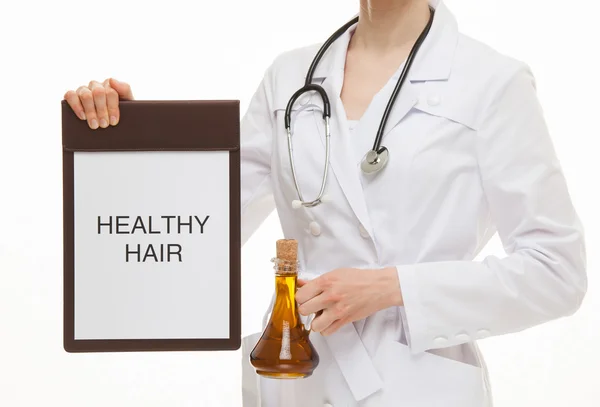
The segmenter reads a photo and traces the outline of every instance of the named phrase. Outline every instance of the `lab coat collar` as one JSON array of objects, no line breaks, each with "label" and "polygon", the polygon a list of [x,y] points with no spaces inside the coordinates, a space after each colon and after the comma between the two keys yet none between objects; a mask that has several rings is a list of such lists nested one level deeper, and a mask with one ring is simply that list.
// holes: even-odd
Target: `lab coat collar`
[{"label": "lab coat collar", "polygon": [[[442,0],[429,0],[430,5],[436,9],[434,20],[429,34],[419,50],[407,78],[412,82],[419,81],[447,80],[450,75],[458,37],[458,26],[455,18]],[[357,28],[355,24],[335,41],[323,56],[315,71],[313,79],[324,79],[340,70],[344,69],[347,50],[352,33]],[[394,75],[394,79],[399,78],[400,70]]]}]

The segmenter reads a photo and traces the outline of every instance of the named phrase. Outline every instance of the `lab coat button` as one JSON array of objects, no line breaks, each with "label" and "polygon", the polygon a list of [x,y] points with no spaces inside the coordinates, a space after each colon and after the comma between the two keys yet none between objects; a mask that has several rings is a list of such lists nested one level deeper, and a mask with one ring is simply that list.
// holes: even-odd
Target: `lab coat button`
[{"label": "lab coat button", "polygon": [[470,337],[470,336],[464,333],[462,333],[455,336],[456,340],[460,342],[469,342],[471,338]]},{"label": "lab coat button", "polygon": [[483,329],[482,329],[477,332],[477,338],[479,339],[483,339],[488,337],[491,335],[490,331]]},{"label": "lab coat button", "polygon": [[369,233],[366,229],[361,223],[359,226],[359,231],[360,235],[364,238],[369,238]]},{"label": "lab coat button", "polygon": [[437,95],[430,95],[428,99],[428,104],[431,106],[436,106],[440,104],[441,100],[439,96]]},{"label": "lab coat button", "polygon": [[313,236],[319,236],[321,233],[321,229],[320,224],[314,221],[310,223],[309,226],[310,231]]},{"label": "lab coat button", "polygon": [[441,337],[436,337],[433,341],[436,346],[442,346],[446,345],[448,341],[446,337],[440,336]]}]

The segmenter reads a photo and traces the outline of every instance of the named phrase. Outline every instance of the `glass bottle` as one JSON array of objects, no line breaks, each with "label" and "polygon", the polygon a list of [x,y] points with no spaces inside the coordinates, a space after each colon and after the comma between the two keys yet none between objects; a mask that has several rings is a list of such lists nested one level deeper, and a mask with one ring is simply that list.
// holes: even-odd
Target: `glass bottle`
[{"label": "glass bottle", "polygon": [[271,316],[261,336],[250,355],[250,361],[259,375],[271,378],[288,379],[309,377],[318,365],[319,357],[309,339],[310,330],[306,329],[299,315],[295,298],[298,271],[297,250],[298,245],[295,239],[283,239],[277,241],[276,247],[277,257],[271,260],[275,263],[275,272],[276,294]]}]

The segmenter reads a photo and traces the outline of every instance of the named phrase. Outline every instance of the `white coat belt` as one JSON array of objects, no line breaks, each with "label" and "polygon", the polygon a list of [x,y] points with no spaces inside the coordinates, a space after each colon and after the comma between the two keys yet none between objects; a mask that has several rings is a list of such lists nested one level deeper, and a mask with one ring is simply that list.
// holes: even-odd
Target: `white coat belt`
[{"label": "white coat belt", "polygon": [[334,334],[324,337],[328,345],[329,349],[350,389],[355,400],[359,401],[380,390],[383,386],[383,382],[354,325],[351,323],[342,327]]}]

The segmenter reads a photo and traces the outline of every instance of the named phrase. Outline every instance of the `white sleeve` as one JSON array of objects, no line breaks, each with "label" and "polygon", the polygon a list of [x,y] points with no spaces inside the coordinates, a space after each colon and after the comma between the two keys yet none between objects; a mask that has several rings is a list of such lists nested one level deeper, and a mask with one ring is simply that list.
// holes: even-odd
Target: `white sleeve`
[{"label": "white sleeve", "polygon": [[502,91],[489,105],[476,138],[476,148],[482,186],[494,221],[506,253],[505,257],[488,256],[481,261],[446,261],[396,266],[404,302],[404,324],[409,345],[414,353],[455,345],[489,336],[515,332],[574,313],[579,307],[587,289],[586,258],[583,229],[575,210],[537,98],[534,79],[528,67],[524,64],[511,78]]},{"label": "white sleeve", "polygon": [[274,122],[272,104],[272,84],[274,79],[272,75],[273,65],[266,72],[258,88],[251,99],[248,109],[241,121],[240,135],[241,179],[241,241],[242,247],[275,208],[275,204],[272,193],[271,180],[271,160],[272,140],[274,132]]}]

